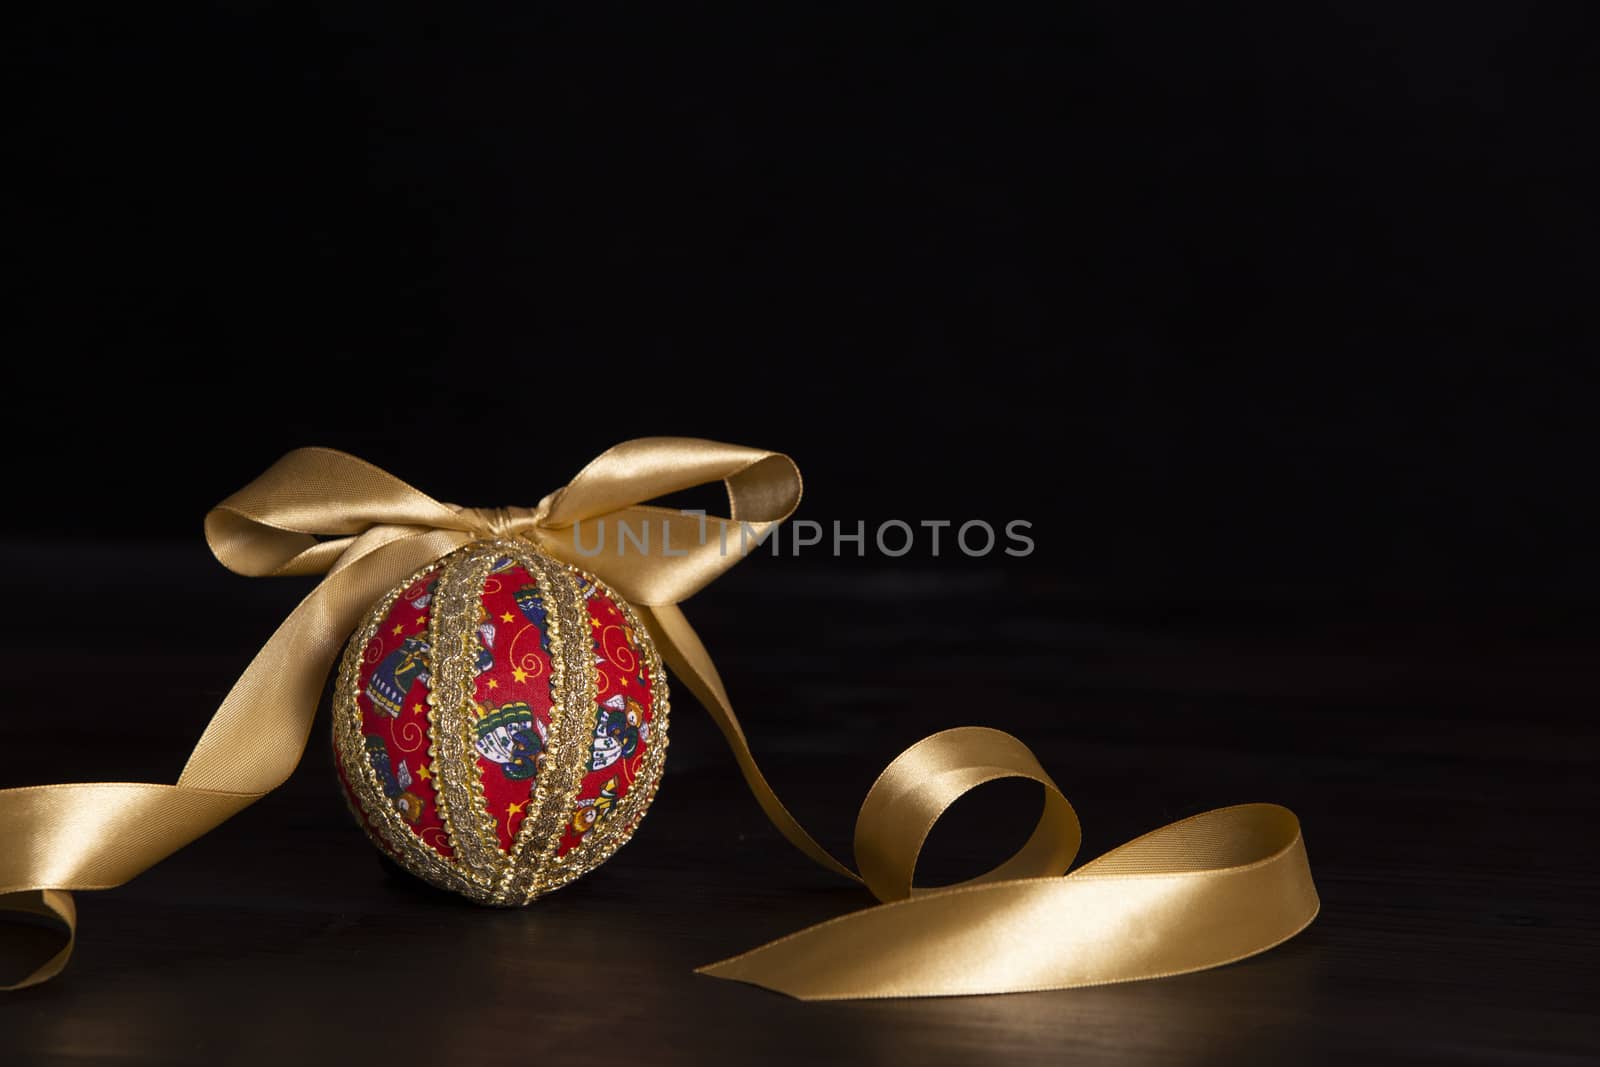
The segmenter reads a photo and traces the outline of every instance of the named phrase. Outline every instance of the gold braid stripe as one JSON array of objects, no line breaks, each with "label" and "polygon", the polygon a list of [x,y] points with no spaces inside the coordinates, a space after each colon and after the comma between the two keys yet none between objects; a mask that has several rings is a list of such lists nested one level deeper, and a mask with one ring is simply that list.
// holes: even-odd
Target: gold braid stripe
[{"label": "gold braid stripe", "polygon": [[[561,887],[599,866],[631,838],[658,790],[667,750],[669,698],[660,658],[642,623],[628,607],[626,601],[598,579],[595,583],[619,608],[636,634],[650,671],[652,711],[651,729],[644,760],[637,776],[612,813],[593,828],[566,855],[554,856],[554,850],[559,844],[559,834],[551,847],[551,854],[543,873],[542,893]],[[586,750],[594,717],[591,709],[584,717],[581,742]],[[566,808],[570,812],[584,773],[580,769]],[[592,673],[593,658],[585,624],[583,647]],[[577,597],[577,611],[586,624],[587,616],[581,594]],[[598,695],[592,688],[586,708],[593,709]]]},{"label": "gold braid stripe", "polygon": [[[351,811],[377,846],[421,878],[438,887],[472,896],[472,884],[433,848],[421,840],[390,803],[364,750],[362,714],[359,704],[361,657],[402,591],[410,587],[438,568],[431,566],[413,574],[377,603],[346,647],[335,686],[332,711],[335,748],[345,778],[360,807]],[[430,749],[430,758],[438,766]]]},{"label": "gold braid stripe", "polygon": [[551,704],[544,765],[536,777],[532,800],[513,843],[511,871],[500,889],[503,900],[527,904],[543,890],[536,888],[542,859],[537,845],[559,836],[570,802],[564,771],[582,757],[571,736],[571,721],[582,718],[585,665],[578,631],[572,626],[570,604],[575,592],[568,583],[560,580],[553,565],[544,557],[522,545],[512,545],[506,550],[532,575],[546,609],[546,632],[549,637],[551,672],[549,681]]},{"label": "gold braid stripe", "polygon": [[487,811],[474,734],[473,668],[478,645],[477,628],[483,586],[496,557],[475,547],[448,557],[436,594],[430,628],[434,643],[432,681],[434,766],[441,812],[458,868],[474,886],[473,899],[496,903],[496,888],[509,862],[500,849],[494,818]]}]

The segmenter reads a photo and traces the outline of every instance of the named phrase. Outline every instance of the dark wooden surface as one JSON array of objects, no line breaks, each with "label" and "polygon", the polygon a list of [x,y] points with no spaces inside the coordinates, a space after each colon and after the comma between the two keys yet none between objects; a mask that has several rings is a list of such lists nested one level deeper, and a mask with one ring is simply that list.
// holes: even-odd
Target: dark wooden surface
[{"label": "dark wooden surface", "polygon": [[[915,1001],[808,1004],[691,974],[694,967],[870,902],[801,859],[765,824],[700,709],[678,690],[665,786],[636,839],[597,873],[521,911],[486,910],[439,896],[385,870],[341,807],[321,718],[305,762],[286,787],[123,889],[81,894],[78,956],[60,980],[0,1000],[0,1063],[878,1063],[1591,1062],[1600,1051],[1597,1023],[1593,750],[1593,625],[1586,609],[1549,604],[1113,603],[1085,600],[1043,578],[967,563],[876,572],[808,570],[750,563],[690,605],[777,788],[823,841],[844,851],[858,800],[885,761],[929,731],[968,722],[1006,728],[1026,739],[1080,810],[1087,858],[1166,821],[1221,804],[1274,799],[1299,812],[1325,907],[1307,933],[1260,957],[1197,975],[1081,991]],[[0,721],[0,786],[73,779],[173,779],[216,700],[298,595],[296,585],[222,576],[198,546],[107,549],[12,547],[27,563],[0,653],[10,694]],[[949,878],[984,867],[1032,818],[1026,800],[998,789],[941,826],[930,871]]]}]

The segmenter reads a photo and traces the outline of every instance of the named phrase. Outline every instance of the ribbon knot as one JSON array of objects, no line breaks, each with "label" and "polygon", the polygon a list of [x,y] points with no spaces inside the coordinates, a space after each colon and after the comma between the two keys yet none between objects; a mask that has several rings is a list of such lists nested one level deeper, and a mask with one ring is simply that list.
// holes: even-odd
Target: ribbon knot
[{"label": "ribbon knot", "polygon": [[539,526],[545,515],[539,510],[514,507],[494,507],[490,508],[463,508],[460,513],[472,523],[476,530],[491,538],[527,536]]},{"label": "ribbon knot", "polygon": [[[885,904],[797,933],[702,971],[814,999],[983,993],[1100,984],[1202,969],[1263,951],[1309,924],[1319,907],[1296,820],[1285,808],[1263,803],[1220,809],[1154,831],[1066,875],[1080,837],[1075,813],[1025,745],[1012,736],[979,726],[946,731],[915,744],[887,767],[862,803],[854,841],[860,876],[823,849],[782,804],[758,767],[711,658],[677,605],[728,569],[800,501],[800,475],[782,454],[697,439],[645,437],[604,452],[537,507],[451,507],[353,456],[320,447],[294,450],[206,516],[207,541],[222,564],[245,575],[325,575],[266,643],[219,706],[175,785],[95,782],[0,790],[0,911],[57,917],[67,932],[61,949],[2,990],[44,982],[65,967],[76,931],[71,890],[109,888],[127,881],[282,784],[300,760],[330,667],[364,610],[407,576],[480,537],[519,537],[599,577],[634,605],[673,674],[705,705],[725,737],[755,800],[782,835],[817,864],[869,887]],[[918,854],[933,824],[960,795],[1001,776],[1033,779],[1045,789],[1040,823],[1021,851],[992,871],[962,886],[924,892],[911,886]],[[577,530],[584,523],[658,529],[648,548],[632,553],[578,551]],[[728,517],[687,514],[646,502],[719,479],[729,491]]]}]

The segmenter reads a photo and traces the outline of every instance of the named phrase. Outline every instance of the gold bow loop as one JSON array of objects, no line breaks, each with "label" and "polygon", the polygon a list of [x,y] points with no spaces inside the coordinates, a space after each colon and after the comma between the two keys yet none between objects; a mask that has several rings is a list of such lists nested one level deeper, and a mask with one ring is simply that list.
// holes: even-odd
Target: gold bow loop
[{"label": "gold bow loop", "polygon": [[[544,497],[536,508],[470,508],[442,503],[365,461],[329,448],[302,448],[289,453],[249,485],[220,503],[206,518],[206,537],[216,557],[231,570],[250,576],[304,575],[335,572],[394,539],[429,532],[457,532],[462,544],[474,537],[521,536],[537,544],[544,552],[596,574],[634,605],[677,604],[709,584],[794,511],[802,493],[798,467],[783,454],[696,439],[657,437],[629,440],[602,453],[563,488]],[[727,487],[730,514],[725,518],[648,505],[648,501],[719,480]],[[593,523],[586,544],[583,523]],[[634,540],[619,544],[625,530]]]},{"label": "gold bow loop", "polygon": [[[668,664],[708,710],[725,736],[753,796],[781,834],[818,864],[867,885],[886,904],[811,928],[702,971],[814,999],[1015,991],[1150,977],[1215,965],[1269,948],[1310,923],[1318,904],[1293,815],[1270,804],[1221,809],[1149,834],[1062,878],[1080,843],[1077,815],[1025,745],[1000,731],[966,727],[925,738],[894,760],[868,793],[856,825],[857,874],[818,845],[776,796],[759,768],[708,653],[677,605],[730,568],[796,508],[802,491],[798,468],[783,454],[698,439],[661,437],[630,440],[606,451],[535,507],[470,508],[441,503],[371,464],[336,450],[309,447],[291,452],[207,514],[205,536],[220,562],[245,576],[324,575],[257,654],[217,709],[175,784],[75,783],[0,790],[0,914],[55,919],[64,936],[48,959],[26,959],[8,990],[44,982],[64,968],[73,948],[77,916],[69,891],[120,885],[282,784],[302,756],[327,673],[363,611],[407,575],[477,538],[515,536],[598,576],[635,606]],[[1045,794],[1039,824],[1018,854],[969,884],[929,892],[912,889],[916,859],[933,824],[961,794],[1002,776],[1037,780]],[[720,480],[729,494],[727,518],[651,505],[646,502]],[[0,922],[0,964],[22,960]]]}]

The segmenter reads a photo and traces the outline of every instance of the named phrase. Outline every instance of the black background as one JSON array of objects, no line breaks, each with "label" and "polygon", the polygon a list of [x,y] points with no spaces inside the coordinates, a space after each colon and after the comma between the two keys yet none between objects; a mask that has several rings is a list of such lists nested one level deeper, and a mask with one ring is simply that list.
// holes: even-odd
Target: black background
[{"label": "black background", "polygon": [[[1086,816],[1090,855],[1168,819],[1242,799],[1284,800],[1304,818],[1326,911],[1309,933],[1256,961],[1189,978],[1071,994],[821,1009],[685,976],[689,968],[867,902],[798,864],[743,797],[718,739],[683,694],[660,812],[620,860],[526,913],[486,920],[378,881],[333,792],[323,736],[290,786],[120,892],[101,894],[68,977],[7,1001],[20,1049],[49,1063],[105,1053],[172,1062],[369,1051],[332,1006],[389,988],[392,967],[465,938],[501,982],[541,983],[482,937],[564,953],[580,978],[625,985],[628,1026],[666,1027],[657,1057],[977,1061],[1331,1059],[1368,1055],[1561,1058],[1593,1050],[1594,859],[1571,853],[1593,822],[1593,442],[1596,262],[1595,34],[1574,4],[1068,5],[1033,12],[607,8],[411,16],[375,6],[239,4],[172,12],[57,10],[19,18],[2,47],[8,91],[4,419],[5,537],[25,611],[7,618],[4,786],[68,779],[171,779],[222,692],[305,586],[230,578],[209,560],[199,532],[205,510],[298,444],[347,448],[446,501],[530,505],[615,441],[650,434],[703,436],[789,452],[806,475],[801,519],[1031,521],[1030,558],[808,554],[747,562],[690,605],[780,790],[829,845],[848,851],[847,813],[886,760],[931,729],[979,721],[1028,739]],[[989,814],[939,830],[954,874],[982,869]],[[84,656],[86,604],[117,618],[114,653]],[[651,949],[604,934],[617,907],[649,916]],[[440,1019],[479,1019],[486,1006],[431,990]],[[88,741],[62,741],[63,703]],[[244,1002],[259,1026],[225,1022]]]},{"label": "black background", "polygon": [[12,92],[7,243],[18,270],[6,345],[14,366],[7,421],[15,495],[34,502],[13,529],[92,535],[95,508],[137,515],[129,534],[192,537],[204,510],[291,446],[321,442],[357,451],[448,500],[531,503],[616,439],[659,433],[714,437],[789,451],[808,475],[810,518],[1026,518],[1039,525],[1039,564],[1105,594],[1594,595],[1599,581],[1587,512],[1597,228],[1591,36],[1564,10],[1541,5],[1263,5],[1133,12],[1094,3],[1031,16],[672,14],[642,10],[407,20],[338,4],[324,10],[244,4],[170,16],[53,14],[7,47]]}]

